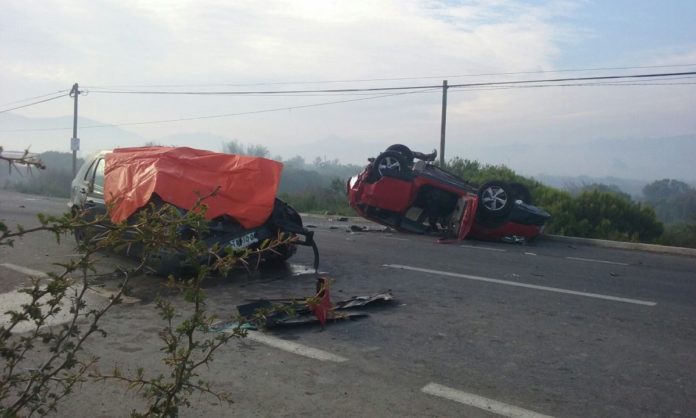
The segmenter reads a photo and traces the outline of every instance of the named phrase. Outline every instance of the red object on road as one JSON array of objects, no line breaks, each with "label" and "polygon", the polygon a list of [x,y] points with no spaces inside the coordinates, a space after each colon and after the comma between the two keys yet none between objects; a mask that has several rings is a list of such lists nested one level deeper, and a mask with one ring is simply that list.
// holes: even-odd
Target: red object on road
[{"label": "red object on road", "polygon": [[317,292],[315,296],[316,302],[310,302],[308,305],[311,311],[318,319],[322,327],[324,326],[328,317],[333,309],[333,306],[330,299],[329,282],[327,278],[317,278]]},{"label": "red object on road", "polygon": [[216,194],[205,199],[204,203],[207,207],[206,218],[211,219],[228,214],[246,228],[254,228],[266,222],[273,210],[282,168],[282,163],[264,158],[220,153],[184,147],[137,147],[116,149],[106,155],[105,176],[105,203],[111,205],[110,212],[111,220],[116,223],[124,221],[138,209],[146,205],[154,192],[164,201],[184,209],[192,209],[200,196],[207,196],[217,190]]}]

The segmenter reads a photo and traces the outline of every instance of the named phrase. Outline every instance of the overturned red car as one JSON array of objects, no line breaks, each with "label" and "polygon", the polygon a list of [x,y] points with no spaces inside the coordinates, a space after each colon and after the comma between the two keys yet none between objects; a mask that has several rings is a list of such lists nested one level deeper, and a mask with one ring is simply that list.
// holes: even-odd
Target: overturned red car
[{"label": "overturned red car", "polygon": [[523,243],[535,239],[541,232],[550,215],[544,210],[532,205],[529,192],[523,184],[491,181],[477,188],[451,173],[432,164],[437,153],[425,154],[412,151],[406,146],[396,143],[374,158],[370,158],[369,163],[362,172],[348,180],[347,189],[349,203],[362,217],[400,231],[423,234],[434,233],[446,238],[466,239],[470,237],[476,239]]}]

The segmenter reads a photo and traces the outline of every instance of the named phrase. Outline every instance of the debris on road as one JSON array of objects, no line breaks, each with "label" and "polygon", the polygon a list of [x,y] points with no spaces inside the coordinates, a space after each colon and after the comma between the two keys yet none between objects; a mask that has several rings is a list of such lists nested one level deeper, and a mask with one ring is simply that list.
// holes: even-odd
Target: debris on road
[{"label": "debris on road", "polygon": [[323,328],[327,322],[332,321],[363,318],[369,316],[364,312],[342,312],[349,309],[393,302],[394,298],[390,291],[363,296],[356,296],[335,303],[331,302],[328,278],[322,277],[317,279],[317,290],[314,296],[307,298],[283,299],[263,299],[253,300],[248,303],[236,306],[240,316],[248,321],[253,322],[254,318],[263,318],[262,326],[268,329],[278,327],[319,323]]},{"label": "debris on road", "polygon": [[349,228],[351,232],[393,232],[392,228],[386,227],[376,227],[361,226],[353,224],[349,226]]},{"label": "debris on road", "polygon": [[385,292],[367,296],[355,296],[349,299],[342,301],[336,302],[336,310],[350,309],[356,307],[363,307],[369,304],[382,304],[386,302],[390,302],[394,300],[394,298],[390,291]]}]

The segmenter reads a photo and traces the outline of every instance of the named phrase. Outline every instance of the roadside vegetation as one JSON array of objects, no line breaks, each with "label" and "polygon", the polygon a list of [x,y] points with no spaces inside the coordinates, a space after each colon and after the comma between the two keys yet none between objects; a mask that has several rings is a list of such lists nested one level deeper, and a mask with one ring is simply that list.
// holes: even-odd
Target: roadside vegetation
[{"label": "roadside vegetation", "polygon": [[[30,284],[18,290],[18,303],[0,314],[0,417],[60,414],[61,403],[69,396],[79,396],[79,386],[96,382],[113,382],[126,390],[134,390],[141,398],[142,402],[132,401],[131,417],[177,417],[182,409],[191,407],[204,394],[222,403],[232,403],[231,396],[212,387],[200,373],[211,365],[215,351],[231,340],[246,336],[245,323],[264,324],[262,313],[250,318],[233,318],[237,325],[220,332],[213,327],[217,318],[206,309],[206,294],[203,288],[203,281],[214,272],[223,276],[241,264],[249,271],[257,268],[251,260],[258,260],[261,252],[274,250],[294,239],[283,235],[263,243],[259,250],[223,251],[195,238],[206,234],[207,225],[203,195],[190,211],[183,213],[168,205],[150,205],[139,210],[128,222],[113,225],[105,214],[95,218],[68,213],[58,216],[38,215],[34,225],[12,227],[0,219],[0,245],[11,258],[14,243],[31,234],[51,235],[59,243],[81,231],[77,246],[79,255],[57,264],[59,272],[39,274]],[[88,341],[98,338],[111,338],[103,324],[112,310],[124,300],[131,278],[141,274],[150,264],[150,258],[161,251],[177,252],[186,257],[189,268],[162,282],[163,289],[170,288],[174,296],[159,296],[155,308],[163,322],[159,331],[161,364],[103,364],[95,353],[86,348]],[[118,266],[106,276],[117,277],[118,289],[104,303],[90,304],[87,297],[89,292],[104,285],[95,263],[95,255],[104,252],[137,254],[135,266]],[[8,156],[0,152],[0,162],[16,170],[44,169],[44,161],[33,155]],[[194,238],[184,238],[178,231],[186,227]],[[52,321],[59,316],[64,318],[61,324]],[[263,314],[275,312],[274,307]],[[210,263],[199,263],[206,258]]]},{"label": "roadside vegetation", "polygon": [[[492,179],[523,183],[530,191],[534,204],[547,210],[552,216],[545,230],[549,234],[691,247],[696,248],[696,189],[681,181],[670,179],[658,180],[644,187],[642,199],[632,197],[614,185],[592,184],[559,189],[545,185],[531,178],[525,177],[502,165],[490,165],[455,157],[446,164],[446,169],[478,186]],[[277,156],[272,158],[284,162],[284,168],[279,189],[279,197],[301,212],[349,216],[356,215],[348,206],[345,191],[347,178],[361,171],[363,167],[317,157],[309,163],[299,156],[285,160]],[[68,153],[46,153],[41,155],[49,167],[34,176],[25,176],[11,183],[0,174],[0,185],[23,192],[63,197],[68,197],[71,178]],[[221,145],[225,152],[270,158],[271,153],[266,147],[258,145],[245,145],[235,140]]]},{"label": "roadside vegetation", "polygon": [[[197,234],[203,233],[207,225],[202,199],[193,209],[183,214],[167,205],[158,208],[152,205],[140,211],[131,222],[114,225],[101,218],[88,221],[68,213],[58,217],[39,215],[36,226],[12,228],[0,221],[0,246],[12,246],[15,241],[29,234],[50,233],[60,242],[75,231],[99,224],[102,232],[77,244],[81,257],[71,259],[59,265],[62,271],[33,279],[31,285],[18,290],[24,297],[21,305],[2,314],[0,326],[0,417],[12,417],[38,415],[60,412],[60,403],[67,397],[78,393],[80,385],[101,381],[110,381],[122,386],[123,390],[133,390],[141,396],[143,402],[134,402],[131,417],[175,417],[202,395],[208,395],[220,402],[231,402],[230,394],[218,392],[199,373],[212,363],[214,352],[232,339],[244,337],[247,331],[240,324],[224,333],[214,331],[212,327],[217,318],[206,310],[203,282],[214,271],[224,275],[242,260],[256,257],[258,252],[271,251],[277,246],[287,243],[287,238],[280,237],[265,244],[261,250],[241,254],[221,253],[198,240],[183,239],[175,231],[185,225]],[[162,283],[181,297],[159,297],[155,308],[163,321],[159,335],[161,342],[161,364],[129,365],[128,370],[122,369],[123,365],[104,365],[95,354],[85,349],[86,341],[97,338],[110,338],[102,323],[111,310],[122,302],[131,278],[143,272],[151,255],[163,249],[180,252],[193,262],[186,276],[169,276],[169,282]],[[124,252],[126,248],[139,248],[137,265],[133,268],[117,267],[121,287],[106,302],[98,306],[88,305],[86,296],[90,289],[101,286],[93,257],[99,252]],[[66,323],[52,325],[50,320],[60,314],[67,315]],[[192,261],[207,258],[213,259],[210,265]],[[238,318],[237,324],[246,323]]]}]

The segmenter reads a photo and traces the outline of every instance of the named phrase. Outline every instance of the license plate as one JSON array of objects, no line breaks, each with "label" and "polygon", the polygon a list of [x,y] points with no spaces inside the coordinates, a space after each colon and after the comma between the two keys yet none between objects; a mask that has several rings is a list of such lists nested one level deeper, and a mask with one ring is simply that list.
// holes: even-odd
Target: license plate
[{"label": "license plate", "polygon": [[230,246],[234,249],[240,249],[245,248],[253,244],[258,242],[258,238],[256,236],[255,232],[251,232],[240,237],[233,239],[229,241]]}]

